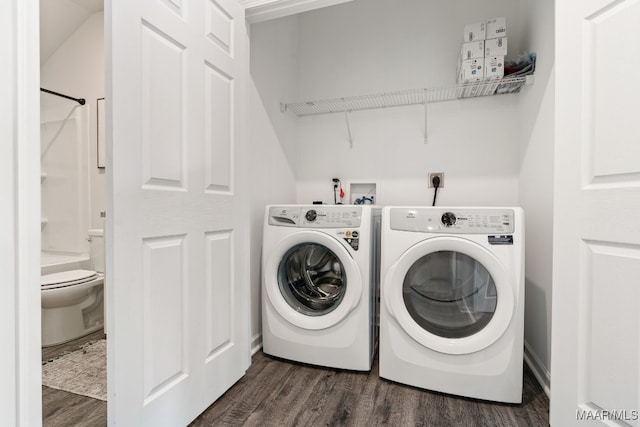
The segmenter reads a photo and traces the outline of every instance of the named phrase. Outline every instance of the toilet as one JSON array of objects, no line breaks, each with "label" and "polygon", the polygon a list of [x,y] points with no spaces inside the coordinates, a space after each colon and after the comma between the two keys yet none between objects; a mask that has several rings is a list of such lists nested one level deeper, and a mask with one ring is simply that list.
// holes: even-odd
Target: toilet
[{"label": "toilet", "polygon": [[42,338],[42,346],[50,346],[63,343],[86,335],[102,328],[104,323],[104,236],[102,230],[89,230],[90,256],[85,268],[79,268],[41,275]]}]

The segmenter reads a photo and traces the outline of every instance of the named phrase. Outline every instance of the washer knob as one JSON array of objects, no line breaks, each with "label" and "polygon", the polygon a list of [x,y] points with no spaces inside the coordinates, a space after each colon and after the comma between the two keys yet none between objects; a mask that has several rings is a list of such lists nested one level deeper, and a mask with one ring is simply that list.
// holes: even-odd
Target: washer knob
[{"label": "washer knob", "polygon": [[310,210],[306,212],[305,217],[307,221],[312,222],[317,218],[317,214],[316,210]]},{"label": "washer knob", "polygon": [[453,226],[456,222],[456,217],[454,213],[450,212],[447,212],[442,215],[441,220],[444,225],[448,227],[449,227]]}]

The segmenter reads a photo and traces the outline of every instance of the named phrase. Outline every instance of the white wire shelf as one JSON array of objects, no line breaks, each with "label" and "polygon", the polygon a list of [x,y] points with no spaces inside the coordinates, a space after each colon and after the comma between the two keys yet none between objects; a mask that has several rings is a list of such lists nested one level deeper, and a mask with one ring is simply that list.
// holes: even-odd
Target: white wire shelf
[{"label": "white wire shelf", "polygon": [[281,104],[282,112],[291,111],[298,116],[303,116],[354,111],[441,102],[492,95],[518,92],[523,85],[533,84],[533,75],[528,76],[508,77],[500,80],[477,82],[467,84],[436,88],[413,89],[394,92],[329,99]]}]

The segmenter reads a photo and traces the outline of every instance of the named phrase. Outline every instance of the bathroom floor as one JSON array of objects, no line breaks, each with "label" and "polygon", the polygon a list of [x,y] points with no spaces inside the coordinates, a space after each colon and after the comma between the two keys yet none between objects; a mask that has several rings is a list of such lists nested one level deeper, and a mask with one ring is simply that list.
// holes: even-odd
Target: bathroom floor
[{"label": "bathroom floor", "polygon": [[[210,426],[285,426],[312,425],[371,426],[375,425],[502,426],[548,426],[549,399],[525,364],[524,373],[523,403],[519,405],[491,403],[431,392],[379,379],[377,362],[370,373],[354,372],[322,368],[276,359],[259,352],[252,357],[252,364],[243,378],[192,423],[191,427]],[[43,386],[43,425],[47,427],[70,426],[107,426],[107,402]],[[43,349],[43,362],[80,348],[84,344],[104,337],[103,331],[98,332],[63,345]]]},{"label": "bathroom floor", "polygon": [[[82,426],[90,427],[107,426],[107,403],[100,400],[44,386],[42,390],[43,408],[43,427],[71,426],[77,427]],[[43,363],[79,349],[87,343],[101,339],[105,337],[104,331],[100,330],[89,335],[67,343],[42,349],[42,359]]]}]

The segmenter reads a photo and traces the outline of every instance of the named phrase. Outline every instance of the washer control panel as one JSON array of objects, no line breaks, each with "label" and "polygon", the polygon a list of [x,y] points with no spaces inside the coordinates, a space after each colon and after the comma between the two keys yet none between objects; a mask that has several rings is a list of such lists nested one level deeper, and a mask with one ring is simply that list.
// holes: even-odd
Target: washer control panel
[{"label": "washer control panel", "polygon": [[333,205],[329,206],[319,205],[313,205],[309,206],[276,206],[270,207],[268,221],[269,225],[288,226],[302,228],[354,228],[361,226],[362,214],[362,208],[354,206],[345,206]]},{"label": "washer control panel", "polygon": [[390,209],[390,226],[392,230],[456,234],[506,234],[514,232],[514,213],[513,209],[485,208],[435,208],[423,207],[410,208],[399,207]]}]

